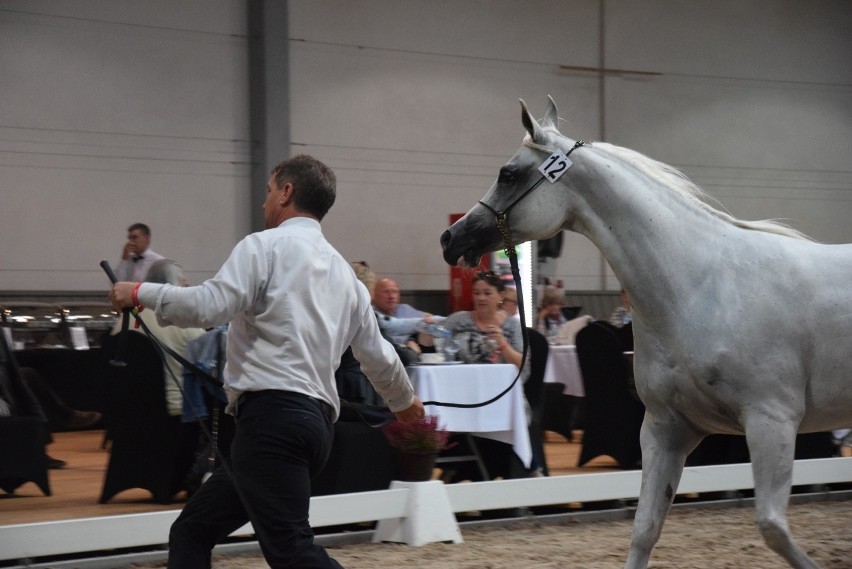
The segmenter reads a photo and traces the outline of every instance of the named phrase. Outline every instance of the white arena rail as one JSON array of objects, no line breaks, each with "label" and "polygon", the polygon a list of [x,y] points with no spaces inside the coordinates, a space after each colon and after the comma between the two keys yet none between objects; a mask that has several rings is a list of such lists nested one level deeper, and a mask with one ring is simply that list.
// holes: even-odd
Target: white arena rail
[{"label": "white arena rail", "polygon": [[[437,541],[462,541],[453,512],[620,499],[638,498],[641,474],[638,470],[448,485],[437,481],[414,483],[394,481],[389,490],[317,497],[311,499],[311,525],[319,527],[379,520],[373,541],[393,541],[417,545]],[[0,560],[26,560],[41,557],[135,547],[166,545],[170,525],[178,515],[178,510],[172,511],[49,522],[0,526]],[[711,492],[754,488],[750,464],[686,467],[677,493]],[[795,461],[793,486],[852,482],[852,457]],[[252,527],[248,523],[232,535],[252,535]]]}]

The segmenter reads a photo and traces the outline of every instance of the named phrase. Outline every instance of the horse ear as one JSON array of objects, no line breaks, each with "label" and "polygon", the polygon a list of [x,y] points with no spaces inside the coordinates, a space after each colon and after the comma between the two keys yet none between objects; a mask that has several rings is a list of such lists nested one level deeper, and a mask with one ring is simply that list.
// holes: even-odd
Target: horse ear
[{"label": "horse ear", "polygon": [[556,105],[554,101],[550,95],[547,96],[548,100],[546,113],[544,118],[542,121],[542,126],[551,126],[558,129],[558,113]]},{"label": "horse ear", "polygon": [[532,141],[538,144],[542,144],[545,142],[542,129],[538,123],[529,112],[525,103],[522,99],[519,99],[522,109],[522,122]]}]

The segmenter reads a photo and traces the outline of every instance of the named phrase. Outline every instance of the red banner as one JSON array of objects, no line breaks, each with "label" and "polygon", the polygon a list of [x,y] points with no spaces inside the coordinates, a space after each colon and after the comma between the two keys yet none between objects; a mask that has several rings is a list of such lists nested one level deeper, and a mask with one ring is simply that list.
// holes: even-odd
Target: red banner
[{"label": "red banner", "polygon": [[[484,255],[477,269],[463,268],[456,266],[450,266],[450,313],[462,310],[471,310],[473,306],[472,301],[472,281],[474,273],[478,271],[490,268],[490,255]],[[449,221],[451,225],[465,215],[463,214],[450,214]]]}]

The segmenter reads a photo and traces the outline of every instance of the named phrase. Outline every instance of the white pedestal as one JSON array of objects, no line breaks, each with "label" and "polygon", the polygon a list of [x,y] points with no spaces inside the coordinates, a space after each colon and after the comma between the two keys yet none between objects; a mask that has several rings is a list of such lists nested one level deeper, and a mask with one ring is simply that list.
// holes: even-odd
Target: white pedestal
[{"label": "white pedestal", "polygon": [[458,524],[452,510],[443,482],[436,481],[415,482],[392,481],[390,488],[395,489],[405,488],[409,490],[409,495],[407,513],[405,517],[380,520],[377,525],[372,540],[374,542],[394,542],[417,546],[435,542],[448,542],[459,543],[463,542]]}]

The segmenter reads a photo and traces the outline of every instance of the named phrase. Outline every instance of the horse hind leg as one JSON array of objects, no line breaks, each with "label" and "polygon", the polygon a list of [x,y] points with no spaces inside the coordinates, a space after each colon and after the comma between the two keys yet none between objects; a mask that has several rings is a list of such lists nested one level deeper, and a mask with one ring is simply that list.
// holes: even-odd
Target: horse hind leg
[{"label": "horse hind leg", "polygon": [[769,422],[763,417],[750,427],[746,425],[746,436],[751,457],[755,488],[756,517],[759,529],[768,547],[785,559],[790,566],[796,569],[820,569],[818,565],[794,542],[789,530],[786,517],[791,488],[795,447],[796,425],[777,422]]},{"label": "horse hind leg", "polygon": [[683,470],[686,456],[700,442],[701,436],[696,434],[684,423],[678,420],[660,423],[654,421],[646,414],[641,431],[642,465],[642,480],[639,501],[633,527],[630,548],[625,569],[646,569],[651,553],[661,534],[664,522],[673,501]]}]

